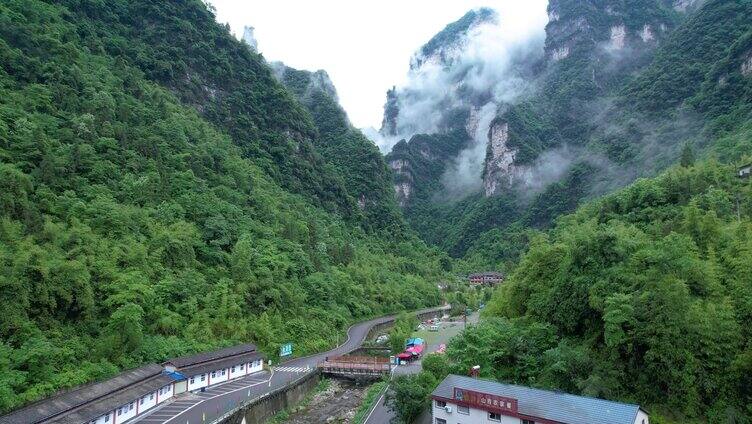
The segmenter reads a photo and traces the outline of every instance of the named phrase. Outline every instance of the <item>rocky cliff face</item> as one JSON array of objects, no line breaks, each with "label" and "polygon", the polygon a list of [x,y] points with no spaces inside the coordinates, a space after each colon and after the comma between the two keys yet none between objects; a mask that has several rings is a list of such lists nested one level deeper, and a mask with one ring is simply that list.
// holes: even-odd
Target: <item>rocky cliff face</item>
[{"label": "rocky cliff face", "polygon": [[[487,8],[472,11],[448,26],[414,54],[410,62],[410,78],[415,84],[389,89],[381,131],[382,135],[409,140],[416,134],[444,134],[463,128],[472,142],[457,158],[448,158],[447,169],[462,173],[477,172],[477,189],[487,196],[498,195],[512,187],[514,181],[522,181],[521,173],[536,172],[527,165],[547,148],[563,142],[578,143],[587,137],[587,120],[580,112],[586,104],[607,93],[648,61],[652,52],[670,32],[676,21],[676,10],[688,10],[694,6],[691,0],[665,0],[643,1],[638,4],[596,0],[550,0],[544,18],[547,22],[538,47],[526,46],[526,50],[515,44],[500,45],[499,50],[507,49],[506,55],[468,56],[467,50],[475,51],[481,42],[487,43],[504,30],[504,17]],[[559,131],[552,136],[530,135],[530,123],[527,118],[509,120],[504,116],[520,102],[532,104],[530,113]],[[402,204],[409,203],[417,182],[401,182],[396,186]],[[471,157],[479,154],[482,167],[467,166],[477,161]],[[445,182],[467,175],[444,175]],[[560,80],[566,74],[569,81]],[[518,134],[511,141],[510,134]]]},{"label": "rocky cliff face", "polygon": [[748,77],[752,75],[752,51],[748,53],[747,52],[746,58],[743,62],[740,70],[742,75],[746,77]]},{"label": "rocky cliff face", "polygon": [[[465,110],[475,102],[475,98],[489,95],[477,91],[484,91],[486,87],[480,90],[467,84],[466,76],[478,67],[466,60],[465,53],[470,49],[475,37],[484,27],[497,24],[498,15],[492,9],[482,8],[468,12],[459,20],[449,25],[420,48],[410,59],[408,79],[410,83],[403,87],[394,87],[387,92],[387,100],[384,107],[384,116],[380,132],[383,136],[409,139],[412,135],[420,133],[448,132],[459,124],[454,119],[458,109]],[[436,90],[436,86],[442,86],[441,90]]]},{"label": "rocky cliff face", "polygon": [[[546,55],[553,63],[569,57],[575,51],[581,52],[586,56],[596,56],[601,49],[611,53],[629,49],[645,49],[645,44],[654,42],[663,37],[673,24],[674,20],[666,1],[642,2],[638,4],[609,1],[577,0],[550,0],[549,5],[549,22],[546,28]],[[689,0],[677,0],[677,9],[686,10],[693,2]]]},{"label": "rocky cliff face", "polygon": [[516,173],[516,168],[514,162],[517,151],[508,146],[509,134],[509,124],[505,122],[500,122],[493,125],[489,132],[489,140],[483,176],[485,195],[490,196],[495,195],[502,187],[507,188],[511,187]]},{"label": "rocky cliff face", "polygon": [[406,159],[393,159],[388,162],[389,167],[395,175],[395,179],[394,188],[396,197],[398,204],[402,207],[406,206],[410,199],[413,189],[413,178],[410,169],[410,165]]},{"label": "rocky cliff face", "polygon": [[253,52],[258,52],[258,43],[255,37],[255,28],[251,26],[245,26],[243,35],[242,40],[250,47]]},{"label": "rocky cliff face", "polygon": [[[746,24],[752,25],[749,2],[707,2],[688,0],[549,0],[544,12],[540,43],[525,51],[492,36],[504,32],[504,14],[498,14],[501,26],[469,17],[452,24],[412,58],[410,70],[416,84],[389,90],[382,132],[403,138],[387,157],[395,175],[394,188],[410,223],[428,240],[459,252],[496,224],[501,227],[517,219],[542,225],[573,207],[584,198],[612,190],[638,177],[660,171],[675,160],[678,143],[693,139],[702,146],[704,115],[724,113],[745,103],[738,96],[752,86],[752,53]],[[494,46],[491,50],[510,54],[469,57],[461,52],[475,51],[478,45]],[[457,136],[453,141],[443,137],[450,133]],[[467,190],[457,196],[457,186]],[[475,44],[477,35],[485,44]]]}]

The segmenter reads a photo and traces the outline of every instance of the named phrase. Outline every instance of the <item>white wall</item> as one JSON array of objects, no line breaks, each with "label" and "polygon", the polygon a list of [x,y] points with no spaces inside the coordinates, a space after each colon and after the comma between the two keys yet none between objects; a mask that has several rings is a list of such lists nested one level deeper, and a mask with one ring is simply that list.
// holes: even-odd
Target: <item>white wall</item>
[{"label": "white wall", "polygon": [[158,396],[157,397],[157,403],[161,403],[167,400],[173,396],[173,390],[172,384],[167,385],[161,388],[157,391]]},{"label": "white wall", "polygon": [[246,375],[246,365],[244,364],[239,364],[241,365],[237,365],[229,367],[229,379],[233,379],[241,377],[245,375]]},{"label": "white wall", "polygon": [[[187,391],[193,391],[198,390],[204,387],[211,386],[263,370],[263,358],[246,363],[240,364],[236,364],[234,371],[232,366],[222,369],[211,371],[204,374],[200,374],[188,377]],[[201,376],[204,376],[204,381],[201,381]],[[243,368],[241,370],[241,364]]]},{"label": "white wall", "polygon": [[249,375],[251,373],[258,372],[263,370],[263,359],[258,359],[251,362],[246,366],[250,367],[248,370]]},{"label": "white wall", "polygon": [[210,385],[213,385],[227,381],[229,376],[229,370],[226,368],[210,372]]},{"label": "white wall", "polygon": [[208,386],[208,377],[206,373],[197,375],[188,378],[188,390],[190,391],[197,390],[204,387]]},{"label": "white wall", "polygon": [[115,410],[115,423],[120,424],[131,418],[136,417],[136,408],[135,401],[134,401],[127,404],[123,405]]},{"label": "white wall", "polygon": [[152,408],[157,405],[156,396],[156,392],[153,392],[145,395],[138,399],[138,413],[140,414]]},{"label": "white wall", "polygon": [[113,412],[109,412],[108,414],[102,416],[97,418],[97,419],[91,421],[91,423],[98,424],[111,424],[113,421]]},{"label": "white wall", "polygon": [[638,413],[636,417],[635,424],[649,424],[649,420],[648,415],[643,411],[638,409]]},{"label": "white wall", "polygon": [[469,414],[461,414],[457,409],[457,405],[447,402],[446,405],[451,407],[452,412],[448,413],[442,408],[436,407],[436,401],[433,401],[432,408],[433,417],[432,424],[436,424],[436,418],[446,419],[447,424],[474,424],[478,423],[489,424],[499,423],[504,424],[521,424],[520,418],[505,416],[502,415],[501,421],[492,421],[488,419],[488,412],[479,409],[469,408]]}]

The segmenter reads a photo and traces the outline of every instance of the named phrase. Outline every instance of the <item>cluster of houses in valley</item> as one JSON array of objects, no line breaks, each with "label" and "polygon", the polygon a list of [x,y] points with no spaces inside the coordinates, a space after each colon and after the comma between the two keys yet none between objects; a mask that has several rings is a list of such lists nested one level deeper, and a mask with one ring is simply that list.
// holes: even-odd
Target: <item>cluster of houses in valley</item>
[{"label": "cluster of houses in valley", "polygon": [[487,272],[475,273],[468,275],[467,279],[470,284],[476,286],[486,285],[487,286],[494,286],[504,281],[504,276],[502,273],[489,271]]},{"label": "cluster of houses in valley", "polygon": [[122,424],[149,411],[158,405],[170,400],[181,393],[205,390],[208,387],[262,371],[264,363],[264,357],[253,344],[244,344],[219,350],[170,359],[162,364],[152,364],[124,372],[110,379],[69,390],[52,397],[40,401],[1,417],[0,424],[12,424],[25,423],[32,424],[55,423],[98,424]]}]

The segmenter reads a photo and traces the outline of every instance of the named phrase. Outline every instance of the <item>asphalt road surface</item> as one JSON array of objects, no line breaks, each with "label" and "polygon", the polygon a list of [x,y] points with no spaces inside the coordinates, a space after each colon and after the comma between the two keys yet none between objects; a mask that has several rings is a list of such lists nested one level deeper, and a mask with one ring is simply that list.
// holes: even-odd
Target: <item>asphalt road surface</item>
[{"label": "asphalt road surface", "polygon": [[251,399],[258,398],[275,390],[286,386],[295,380],[314,370],[317,364],[321,362],[328,356],[344,355],[360,347],[373,326],[393,320],[393,315],[367,321],[354,325],[348,329],[348,338],[343,344],[329,351],[305,357],[297,358],[272,367],[271,371],[260,372],[219,385],[210,387],[204,392],[177,396],[177,399],[155,409],[150,413],[128,422],[142,424],[201,424],[211,421]]},{"label": "asphalt road surface", "polygon": [[[385,395],[382,394],[375,407],[367,418],[364,424],[386,424],[392,422],[396,415],[389,408],[385,403]],[[458,331],[446,331],[449,329],[442,324],[442,328],[434,339],[433,343],[428,343],[427,352],[431,353],[439,349],[440,345],[448,343],[449,339],[455,335]],[[400,365],[395,368],[393,375],[417,374],[422,370],[422,361],[419,360],[407,365]],[[477,323],[480,313],[476,312],[468,317],[468,323]],[[459,328],[465,328],[460,322]]]}]

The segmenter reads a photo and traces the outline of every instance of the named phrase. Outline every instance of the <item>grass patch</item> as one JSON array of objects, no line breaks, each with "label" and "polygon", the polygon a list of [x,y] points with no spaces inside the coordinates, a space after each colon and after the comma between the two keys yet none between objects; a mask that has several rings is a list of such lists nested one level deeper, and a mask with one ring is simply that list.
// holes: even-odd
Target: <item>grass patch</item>
[{"label": "grass patch", "polygon": [[312,390],[296,405],[292,408],[287,408],[280,411],[273,416],[268,422],[270,424],[279,424],[284,423],[289,420],[291,414],[307,407],[315,395],[326,390],[330,384],[330,379],[322,378],[313,390]]},{"label": "grass patch", "polygon": [[372,384],[369,388],[364,398],[363,402],[356,412],[352,422],[354,424],[362,424],[365,420],[368,412],[378,399],[381,392],[388,384],[386,381],[383,381]]}]

